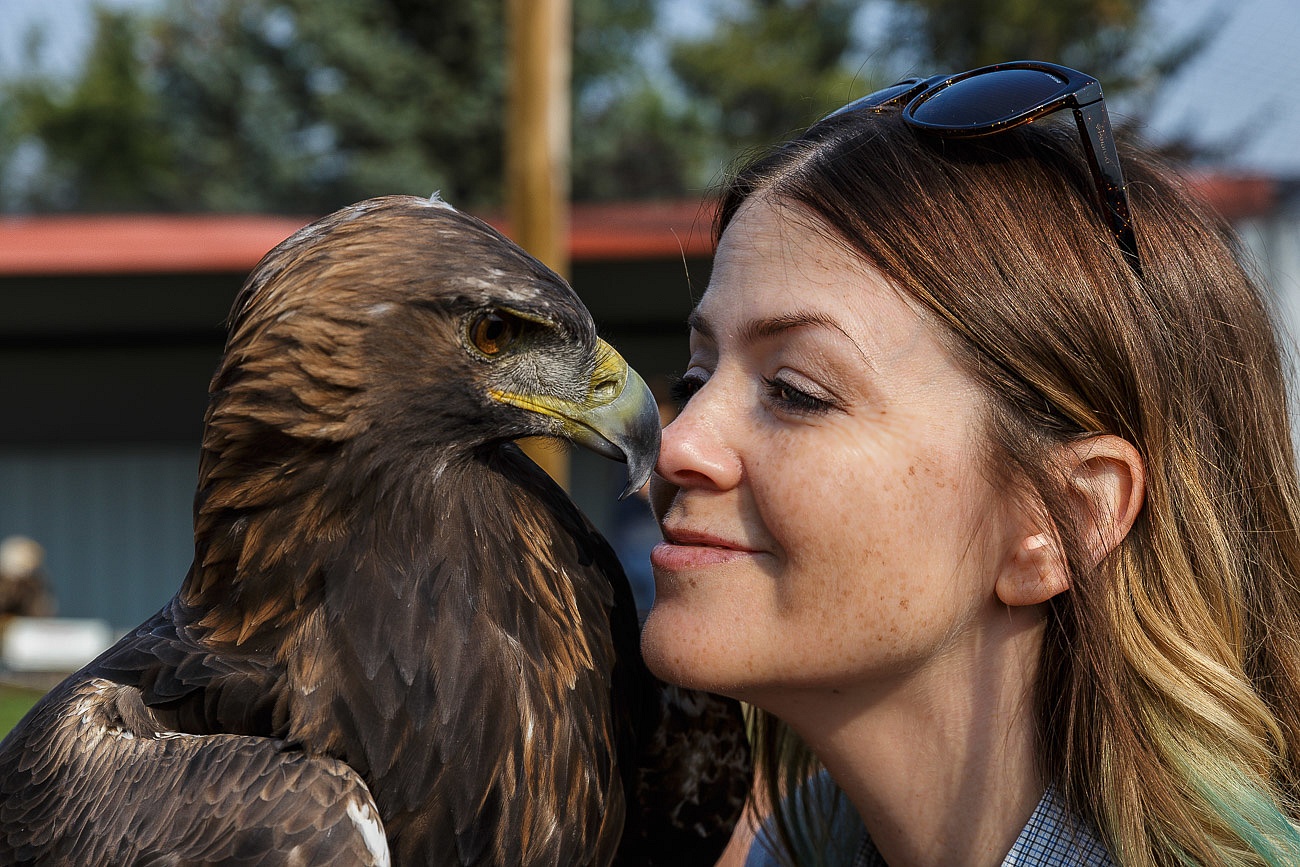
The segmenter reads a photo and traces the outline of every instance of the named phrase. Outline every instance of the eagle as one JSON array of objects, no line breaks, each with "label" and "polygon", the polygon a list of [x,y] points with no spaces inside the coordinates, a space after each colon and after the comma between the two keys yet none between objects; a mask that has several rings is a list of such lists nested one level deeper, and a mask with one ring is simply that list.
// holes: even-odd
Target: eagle
[{"label": "eagle", "polygon": [[500,865],[711,864],[723,849],[750,785],[743,719],[736,703],[660,683],[641,661],[635,602],[613,551],[565,494],[514,443],[521,437],[558,437],[627,463],[630,492],[654,470],[659,438],[658,410],[646,384],[597,333],[589,312],[565,281],[486,224],[434,198],[391,196],[356,203],[303,228],[265,255],[235,298],[225,352],[211,381],[194,506],[194,560],[177,593],[160,611],[45,696],[0,745],[0,863],[62,865]]}]

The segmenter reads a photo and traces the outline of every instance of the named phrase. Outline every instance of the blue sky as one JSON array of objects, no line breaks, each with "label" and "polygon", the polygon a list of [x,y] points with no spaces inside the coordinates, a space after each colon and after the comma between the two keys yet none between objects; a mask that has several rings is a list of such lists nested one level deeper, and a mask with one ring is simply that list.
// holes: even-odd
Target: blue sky
[{"label": "blue sky", "polygon": [[[1223,25],[1206,50],[1175,79],[1167,84],[1152,115],[1142,121],[1150,138],[1158,139],[1177,133],[1190,133],[1193,140],[1214,143],[1241,141],[1221,161],[1225,166],[1300,178],[1300,90],[1294,82],[1300,81],[1300,0],[1155,0],[1155,22],[1150,39],[1176,38],[1216,11],[1225,16]],[[22,59],[23,35],[32,24],[44,25],[50,33],[42,61],[52,69],[74,69],[89,35],[89,0],[0,0],[0,72],[15,69]],[[665,26],[685,32],[705,26],[709,0],[669,0]],[[157,0],[100,0],[111,5],[136,5]]]},{"label": "blue sky", "polygon": [[1300,92],[1295,84],[1300,73],[1300,1],[1291,0],[1160,0],[1160,24],[1171,35],[1181,34],[1208,13],[1220,10],[1226,17],[1224,25],[1206,49],[1161,93],[1161,104],[1147,123],[1159,131],[1190,130],[1202,138],[1222,139],[1240,134],[1242,145],[1227,162],[1300,179]]}]

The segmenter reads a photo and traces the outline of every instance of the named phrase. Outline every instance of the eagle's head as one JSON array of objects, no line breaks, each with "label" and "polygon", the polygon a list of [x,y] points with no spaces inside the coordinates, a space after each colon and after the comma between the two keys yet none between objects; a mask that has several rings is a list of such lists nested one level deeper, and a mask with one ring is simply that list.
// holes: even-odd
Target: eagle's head
[{"label": "eagle's head", "polygon": [[650,475],[657,455],[660,427],[656,404],[644,382],[597,333],[587,309],[564,280],[486,224],[438,200],[393,196],[358,202],[300,230],[267,254],[251,275],[234,303],[226,353],[213,380],[204,448],[228,465],[280,453],[327,452],[340,447],[400,457],[432,453],[448,461],[494,444],[526,436],[561,437],[629,464],[629,491],[639,488]]}]

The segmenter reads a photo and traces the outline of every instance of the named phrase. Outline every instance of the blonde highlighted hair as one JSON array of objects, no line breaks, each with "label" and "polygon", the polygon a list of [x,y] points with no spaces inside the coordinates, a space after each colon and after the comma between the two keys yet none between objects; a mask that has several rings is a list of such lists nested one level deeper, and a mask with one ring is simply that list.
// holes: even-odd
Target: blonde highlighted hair
[{"label": "blonde highlighted hair", "polygon": [[[1077,815],[1094,824],[1123,867],[1300,865],[1300,836],[1295,825],[1300,784],[1300,512],[1282,359],[1266,299],[1242,266],[1228,231],[1158,161],[1131,145],[1122,150],[1143,272],[1130,268],[1099,212],[1074,129],[1042,122],[978,141],[935,141],[916,134],[887,109],[834,116],[741,170],[723,191],[717,234],[753,194],[788,206],[791,217],[839,242],[935,314],[956,356],[989,395],[990,465],[1037,498],[1056,525],[1071,565],[1072,589],[1052,601],[1036,696],[1043,770]],[[1086,568],[1079,521],[1048,455],[1053,446],[1103,432],[1123,437],[1137,448],[1147,467],[1146,503],[1128,537],[1097,568]],[[816,763],[780,721],[759,714],[759,757],[773,804]],[[786,853],[817,851],[815,805],[802,802],[776,817]]]}]

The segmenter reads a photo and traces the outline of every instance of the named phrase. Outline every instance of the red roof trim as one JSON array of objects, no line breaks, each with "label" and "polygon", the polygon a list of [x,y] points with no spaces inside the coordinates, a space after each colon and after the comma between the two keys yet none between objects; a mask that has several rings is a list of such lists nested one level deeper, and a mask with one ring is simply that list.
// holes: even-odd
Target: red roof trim
[{"label": "red roof trim", "polygon": [[665,258],[674,259],[685,256],[711,256],[713,251],[712,226],[715,210],[714,202],[659,202],[596,204],[575,206],[571,216],[570,249],[574,261],[612,259]]},{"label": "red roof trim", "polygon": [[1189,184],[1194,193],[1228,221],[1265,215],[1272,212],[1278,205],[1278,182],[1273,178],[1255,175],[1234,175],[1205,173],[1189,177]]},{"label": "red roof trim", "polygon": [[[249,271],[265,253],[311,218],[253,215],[62,215],[0,218],[0,275],[38,275],[239,272]],[[648,202],[575,205],[571,213],[570,256],[576,262],[659,259],[710,256],[714,203],[706,202]],[[1276,205],[1276,182],[1268,177],[1204,175],[1190,179],[1193,189],[1229,220],[1269,213]],[[500,218],[488,221],[508,233],[508,228]]]},{"label": "red roof trim", "polygon": [[[265,253],[312,218],[254,215],[60,215],[0,218],[0,275],[244,272],[250,270]],[[571,214],[570,253],[574,261],[676,258],[680,256],[710,256],[712,207],[696,202],[577,205]],[[500,219],[488,219],[502,231],[507,229]]]},{"label": "red roof trim", "polygon": [[0,219],[0,274],[90,274],[247,271],[275,244],[305,224],[306,220],[285,217],[192,215],[62,215]]}]

